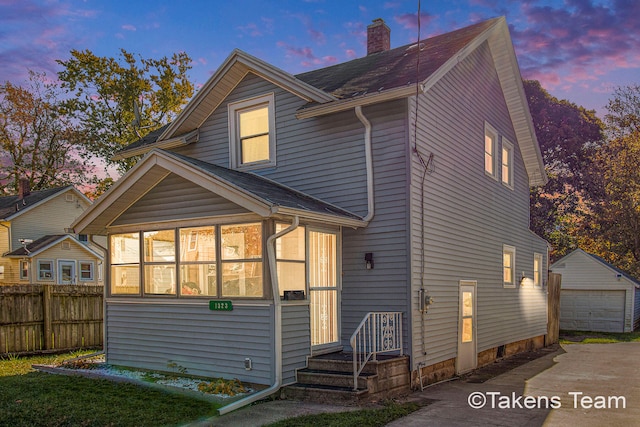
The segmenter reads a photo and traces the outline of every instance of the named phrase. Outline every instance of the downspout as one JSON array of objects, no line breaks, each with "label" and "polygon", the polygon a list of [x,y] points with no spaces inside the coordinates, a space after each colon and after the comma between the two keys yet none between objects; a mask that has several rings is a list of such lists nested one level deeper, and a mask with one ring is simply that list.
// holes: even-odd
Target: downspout
[{"label": "downspout", "polygon": [[275,249],[275,240],[295,230],[299,225],[299,217],[295,216],[291,225],[285,229],[268,237],[267,242],[267,252],[271,278],[274,307],[275,358],[274,356],[275,370],[275,379],[273,384],[268,388],[257,393],[248,396],[223,407],[218,410],[219,414],[223,415],[266,397],[276,392],[280,389],[282,382],[282,329],[281,302],[279,292],[279,284],[277,275]]},{"label": "downspout", "polygon": [[361,106],[355,106],[355,114],[364,126],[365,130],[364,136],[365,148],[365,157],[367,180],[367,189],[368,207],[367,214],[363,219],[363,221],[368,222],[374,217],[374,192],[373,171],[372,148],[371,128],[371,124],[368,119],[364,115]]},{"label": "downspout", "polygon": [[103,344],[102,353],[106,355],[107,353],[107,324],[106,320],[107,310],[107,299],[108,289],[107,291],[108,282],[107,277],[111,278],[110,277],[110,272],[107,265],[108,257],[108,249],[104,247],[100,244],[94,240],[94,234],[89,234],[88,238],[91,243],[96,246],[99,250],[103,252],[103,257],[102,266],[103,270],[102,274],[103,280],[103,336]]}]

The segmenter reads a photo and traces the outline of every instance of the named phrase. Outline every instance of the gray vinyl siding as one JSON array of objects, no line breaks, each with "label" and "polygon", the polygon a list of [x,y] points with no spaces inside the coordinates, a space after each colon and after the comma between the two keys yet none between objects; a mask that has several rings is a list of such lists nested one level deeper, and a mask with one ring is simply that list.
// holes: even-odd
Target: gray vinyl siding
[{"label": "gray vinyl siding", "polygon": [[[210,311],[207,301],[195,303],[165,303],[145,300],[138,303],[126,303],[110,300],[106,304],[106,334],[107,360],[109,364],[163,371],[171,371],[167,364],[172,362],[186,369],[189,374],[208,377],[237,378],[242,381],[268,385],[272,384],[274,378],[273,367],[273,306],[264,305],[234,304],[234,311]],[[252,370],[245,370],[244,359],[252,358]]]},{"label": "gray vinyl siding", "polygon": [[174,150],[182,154],[225,167],[230,167],[227,104],[274,92],[276,115],[276,167],[251,171],[361,215],[366,214],[366,175],[363,140],[364,130],[353,111],[318,118],[299,120],[295,118],[295,112],[307,102],[280,87],[250,73],[238,85],[201,126],[199,142]]},{"label": "gray vinyl siding", "polygon": [[633,320],[634,318],[633,326],[633,330],[637,330],[640,325],[640,290],[634,287],[632,291],[634,297],[634,301]]},{"label": "gray vinyl siding", "polygon": [[[404,321],[405,345],[408,332],[407,305],[409,284],[407,262],[408,257],[407,200],[407,114],[406,101],[396,101],[362,109],[371,124],[375,198],[375,216],[366,228],[357,229],[343,228],[342,331],[341,339],[344,347],[349,348],[349,339],[365,315],[371,311],[399,311],[404,313]],[[366,270],[364,256],[368,252],[373,252],[374,270]]]},{"label": "gray vinyl siding", "polygon": [[[429,365],[457,356],[459,280],[477,280],[477,351],[483,350],[546,333],[546,294],[544,289],[517,287],[513,289],[503,287],[502,253],[504,244],[516,247],[516,282],[523,270],[528,278],[533,276],[533,252],[542,253],[546,264],[547,243],[529,231],[529,197],[528,178],[488,46],[485,44],[457,65],[424,95],[418,98],[417,148],[425,160],[433,153],[432,172],[426,175],[424,192],[425,250],[424,279],[425,287],[435,302],[424,317],[419,311],[418,293],[421,283],[421,253],[422,219],[421,185],[423,168],[415,155],[411,155],[411,251],[412,291],[411,296],[413,363],[425,362]],[[484,126],[486,120],[514,145],[514,190],[510,189],[484,173]],[[409,102],[413,114],[415,102],[413,97]],[[500,139],[497,149],[498,156],[502,145]]]},{"label": "gray vinyl siding", "polygon": [[282,332],[283,374],[282,383],[285,385],[296,381],[296,369],[303,368],[306,366],[306,357],[310,355],[311,346],[310,331],[310,319],[309,304],[306,302],[302,304],[284,304],[282,307]]},{"label": "gray vinyl siding", "polygon": [[113,224],[114,226],[171,220],[176,219],[190,219],[224,215],[248,213],[249,211],[179,176],[172,174],[167,177],[122,214]]}]

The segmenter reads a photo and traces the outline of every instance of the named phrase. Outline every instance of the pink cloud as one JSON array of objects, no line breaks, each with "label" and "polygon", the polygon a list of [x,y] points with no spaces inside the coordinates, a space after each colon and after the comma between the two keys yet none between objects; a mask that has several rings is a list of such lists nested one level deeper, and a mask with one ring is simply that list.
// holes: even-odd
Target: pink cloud
[{"label": "pink cloud", "polygon": [[121,26],[122,29],[128,31],[135,31],[137,30],[135,26],[130,24],[125,24]]}]

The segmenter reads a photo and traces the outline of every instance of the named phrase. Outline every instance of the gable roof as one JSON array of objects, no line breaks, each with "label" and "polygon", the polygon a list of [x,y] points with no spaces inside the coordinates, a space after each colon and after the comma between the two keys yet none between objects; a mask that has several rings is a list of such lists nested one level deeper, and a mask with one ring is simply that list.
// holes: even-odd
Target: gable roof
[{"label": "gable roof", "polygon": [[17,195],[0,197],[0,220],[11,220],[20,215],[32,209],[59,194],[73,188],[76,192],[79,195],[86,198],[72,186],[66,186],[43,190],[33,191],[22,199]]},{"label": "gable roof", "polygon": [[560,268],[559,266],[564,263],[568,260],[576,256],[583,256],[592,259],[601,264],[605,267],[620,275],[634,284],[638,288],[640,288],[640,281],[623,270],[611,264],[605,260],[601,257],[594,254],[589,253],[579,248],[578,248],[560,259],[550,266],[550,269],[553,269],[553,267]]},{"label": "gable roof", "polygon": [[[486,41],[490,49],[529,179],[530,185],[544,185],[547,180],[541,153],[536,137],[515,54],[505,17],[498,17],[424,40],[418,44],[408,45],[369,55],[340,64],[293,76],[250,55],[238,50],[234,51],[173,122],[166,127],[156,138],[143,138],[116,154],[117,158],[123,158],[144,153],[152,148],[171,148],[171,144],[187,142],[186,135],[197,130],[211,113],[250,71],[308,101],[295,115],[300,119],[324,115],[390,100],[415,96],[419,89],[424,94],[458,63]],[[420,66],[416,75],[418,59]]]},{"label": "gable roof", "polygon": [[113,187],[77,218],[71,226],[77,233],[98,234],[105,234],[110,224],[114,221],[140,198],[170,174],[176,174],[244,208],[265,218],[277,215],[297,216],[308,219],[322,221],[334,224],[357,227],[365,225],[364,221],[358,216],[338,207],[255,174],[233,170],[160,149],[153,149],[117,182]]},{"label": "gable roof", "polygon": [[61,242],[67,240],[71,240],[79,247],[90,253],[97,258],[101,259],[104,257],[92,249],[76,240],[73,236],[66,234],[62,235],[46,235],[26,245],[3,255],[6,257],[13,258],[18,258],[33,257],[43,252]]}]

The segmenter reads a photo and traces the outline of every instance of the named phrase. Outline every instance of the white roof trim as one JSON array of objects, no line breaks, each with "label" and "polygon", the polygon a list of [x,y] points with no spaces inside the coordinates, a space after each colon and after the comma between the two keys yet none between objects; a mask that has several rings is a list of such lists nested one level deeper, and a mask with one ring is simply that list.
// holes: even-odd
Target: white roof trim
[{"label": "white roof trim", "polygon": [[[321,103],[335,100],[337,98],[296,78],[292,75],[272,65],[238,49],[234,49],[230,55],[192,99],[178,116],[159,137],[158,141],[173,137],[176,130],[180,128],[187,121],[192,112],[199,108],[203,100],[207,98],[211,91],[230,70],[239,64],[245,67],[250,71],[310,102],[317,102]],[[200,127],[202,123],[198,123],[191,127],[196,128]],[[243,72],[243,77],[247,74]]]},{"label": "white roof trim", "polygon": [[51,242],[47,245],[35,251],[29,253],[25,255],[8,255],[7,258],[32,258],[50,249],[55,245],[65,240],[70,240],[74,242],[78,247],[91,254],[95,257],[102,260],[104,257],[86,245],[82,243],[72,236],[70,235],[65,235]]},{"label": "white roof trim", "polygon": [[124,150],[111,157],[112,161],[122,160],[130,157],[145,154],[153,148],[170,149],[175,148],[197,142],[199,139],[199,128],[180,136],[162,141],[157,142],[128,150]]}]

